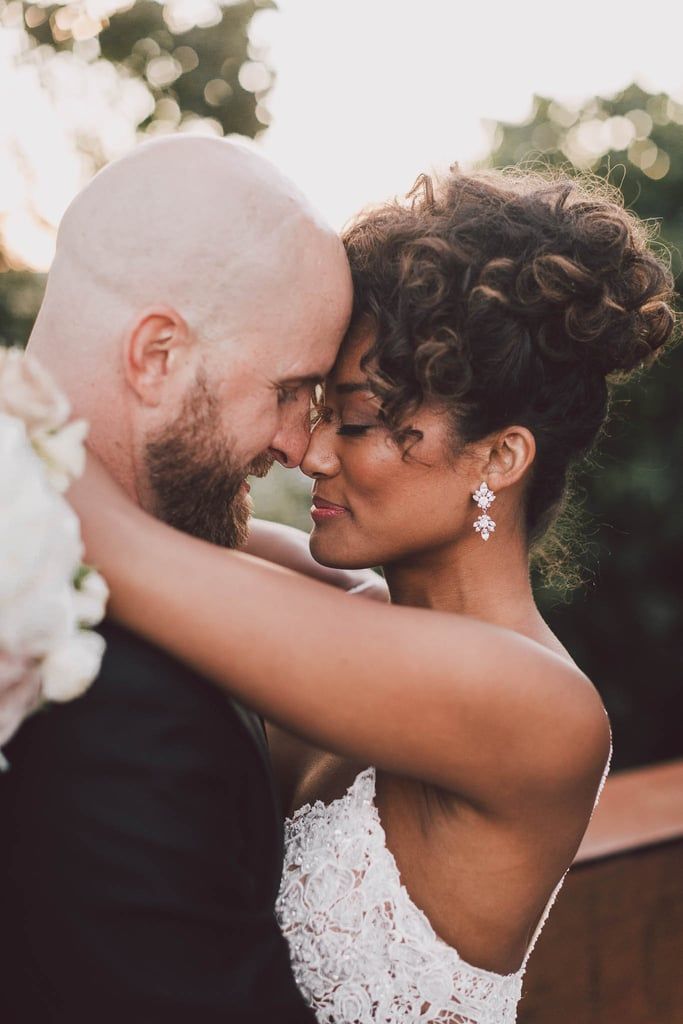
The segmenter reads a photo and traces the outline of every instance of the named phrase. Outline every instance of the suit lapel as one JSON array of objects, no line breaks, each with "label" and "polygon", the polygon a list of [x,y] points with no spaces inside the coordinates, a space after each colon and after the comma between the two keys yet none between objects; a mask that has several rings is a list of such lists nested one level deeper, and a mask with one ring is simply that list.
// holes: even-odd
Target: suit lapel
[{"label": "suit lapel", "polygon": [[257,747],[260,757],[264,762],[268,771],[271,776],[272,770],[264,728],[259,717],[254,713],[250,711],[233,698],[229,698],[232,706],[246,729],[252,737]]},{"label": "suit lapel", "polygon": [[268,783],[272,798],[271,803],[277,839],[277,869],[273,874],[276,888],[274,894],[275,899],[279,890],[284,853],[284,839],[283,816],[279,798],[274,782],[273,772],[264,725],[260,717],[243,706],[236,699],[229,697],[230,703],[256,747],[266,772]]}]

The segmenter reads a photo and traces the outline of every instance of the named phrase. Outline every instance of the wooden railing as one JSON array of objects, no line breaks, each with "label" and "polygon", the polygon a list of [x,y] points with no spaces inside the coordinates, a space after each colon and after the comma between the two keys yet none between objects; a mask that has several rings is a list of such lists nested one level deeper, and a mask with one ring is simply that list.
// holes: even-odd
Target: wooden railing
[{"label": "wooden railing", "polygon": [[529,962],[518,1016],[519,1024],[683,1024],[683,760],[615,774],[608,781],[581,848]]}]

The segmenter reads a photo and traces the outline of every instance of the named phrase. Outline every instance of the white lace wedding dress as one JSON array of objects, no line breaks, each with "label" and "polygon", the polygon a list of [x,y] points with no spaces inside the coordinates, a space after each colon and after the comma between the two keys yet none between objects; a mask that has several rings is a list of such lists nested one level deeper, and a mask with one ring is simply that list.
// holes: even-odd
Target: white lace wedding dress
[{"label": "white lace wedding dress", "polygon": [[282,883],[275,911],[289,944],[296,982],[322,1024],[514,1024],[527,960],[562,882],[554,890],[519,971],[504,976],[466,964],[456,951],[437,936],[424,913],[413,902],[401,882],[398,867],[388,847],[375,802],[375,769],[362,770],[344,796],[325,806],[321,801],[301,807],[285,825],[286,851]]}]

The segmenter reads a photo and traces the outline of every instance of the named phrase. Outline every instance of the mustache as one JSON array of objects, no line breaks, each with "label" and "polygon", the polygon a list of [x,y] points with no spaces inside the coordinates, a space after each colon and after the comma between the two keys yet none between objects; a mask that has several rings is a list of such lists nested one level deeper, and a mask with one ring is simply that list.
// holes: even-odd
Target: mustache
[{"label": "mustache", "polygon": [[253,476],[257,478],[262,478],[266,476],[272,467],[275,461],[275,457],[267,453],[262,453],[253,460],[245,469],[244,476]]}]

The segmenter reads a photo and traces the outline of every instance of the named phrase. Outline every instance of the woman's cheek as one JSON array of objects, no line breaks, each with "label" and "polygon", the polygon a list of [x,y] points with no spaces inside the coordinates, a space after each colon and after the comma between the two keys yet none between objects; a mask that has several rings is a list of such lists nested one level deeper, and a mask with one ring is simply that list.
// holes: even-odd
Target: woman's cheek
[{"label": "woman's cheek", "polygon": [[355,475],[360,486],[364,486],[368,493],[388,495],[391,491],[404,486],[404,477],[405,463],[392,440],[379,430],[373,437],[369,438],[360,446],[355,459]]}]

